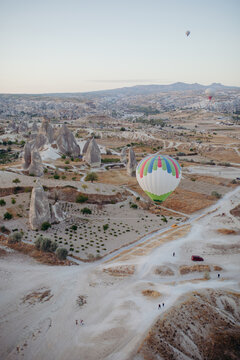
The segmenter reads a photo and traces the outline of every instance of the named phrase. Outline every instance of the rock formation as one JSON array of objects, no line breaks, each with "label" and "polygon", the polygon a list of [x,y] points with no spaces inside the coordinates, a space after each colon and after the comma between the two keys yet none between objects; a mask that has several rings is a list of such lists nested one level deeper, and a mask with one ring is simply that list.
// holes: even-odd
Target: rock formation
[{"label": "rock formation", "polygon": [[32,129],[32,132],[38,132],[38,127],[35,121],[34,120],[32,127],[31,131]]},{"label": "rock formation", "polygon": [[23,167],[24,169],[28,169],[31,163],[31,145],[27,142],[24,147],[23,152]]},{"label": "rock formation", "polygon": [[136,171],[137,163],[134,151],[131,147],[129,150],[128,158],[127,171],[127,173],[131,176],[136,176]]},{"label": "rock formation", "polygon": [[58,223],[64,219],[64,213],[61,207],[60,203],[56,202],[55,204],[50,204],[51,221],[51,223]]},{"label": "rock formation", "polygon": [[24,122],[22,122],[19,126],[18,131],[20,132],[24,132],[25,134],[28,130],[28,127],[26,123]]},{"label": "rock formation", "polygon": [[29,217],[30,226],[33,230],[42,228],[41,227],[42,223],[47,222],[51,222],[51,217],[49,204],[47,196],[44,190],[39,181],[37,181],[35,186],[32,191],[30,206]]},{"label": "rock formation", "polygon": [[44,135],[47,139],[47,142],[50,144],[52,144],[54,140],[54,131],[50,123],[47,119],[44,119],[42,122],[42,123],[39,130],[39,134],[40,134]]},{"label": "rock formation", "polygon": [[121,152],[120,159],[122,163],[126,164],[127,162],[127,149],[128,148],[124,147]]},{"label": "rock formation", "polygon": [[40,133],[38,133],[35,139],[34,143],[34,147],[39,150],[43,148],[44,146],[48,141],[47,142],[47,137],[44,135]]},{"label": "rock formation", "polygon": [[[34,143],[34,147],[39,150],[43,148],[45,144],[52,144],[54,140],[54,131],[51,125],[47,119],[44,119],[39,129],[36,137]],[[36,127],[38,126],[35,123]]]},{"label": "rock formation", "polygon": [[56,142],[59,149],[62,153],[69,156],[78,157],[80,154],[80,148],[76,141],[75,137],[74,136],[71,131],[67,128],[66,124],[63,124],[59,131],[58,132],[56,139]]},{"label": "rock formation", "polygon": [[100,150],[94,138],[93,137],[88,146],[87,151],[84,157],[84,160],[92,167],[100,167],[101,163],[101,155]]},{"label": "rock formation", "polygon": [[42,176],[43,174],[43,169],[42,160],[40,155],[38,151],[37,150],[33,150],[31,153],[31,163],[28,169],[29,173],[35,176]]},{"label": "rock formation", "polygon": [[82,151],[82,155],[85,155],[86,153],[91,139],[89,139],[91,138],[87,139],[86,143],[85,143]]}]

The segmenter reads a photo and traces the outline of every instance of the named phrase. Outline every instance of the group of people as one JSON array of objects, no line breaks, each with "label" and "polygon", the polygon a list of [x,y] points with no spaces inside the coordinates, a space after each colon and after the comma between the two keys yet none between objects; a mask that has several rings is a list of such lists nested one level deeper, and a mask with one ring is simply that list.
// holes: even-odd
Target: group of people
[{"label": "group of people", "polygon": [[75,320],[76,325],[84,325],[84,323],[82,319],[80,320]]},{"label": "group of people", "polygon": [[164,308],[164,303],[161,304],[163,305],[159,304],[158,305],[158,309]]}]

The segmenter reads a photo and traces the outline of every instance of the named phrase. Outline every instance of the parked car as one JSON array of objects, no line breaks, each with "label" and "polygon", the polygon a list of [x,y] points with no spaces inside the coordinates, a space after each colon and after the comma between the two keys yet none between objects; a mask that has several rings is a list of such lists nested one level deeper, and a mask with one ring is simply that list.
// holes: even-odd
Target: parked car
[{"label": "parked car", "polygon": [[204,261],[204,259],[200,256],[196,255],[192,255],[191,260],[194,261]]},{"label": "parked car", "polygon": [[177,224],[172,224],[171,227],[174,228],[178,226]]}]

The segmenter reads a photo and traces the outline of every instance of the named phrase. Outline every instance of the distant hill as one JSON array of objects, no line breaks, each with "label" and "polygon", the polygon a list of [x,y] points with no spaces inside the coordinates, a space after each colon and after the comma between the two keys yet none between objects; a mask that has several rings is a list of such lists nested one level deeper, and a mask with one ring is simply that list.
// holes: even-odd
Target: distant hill
[{"label": "distant hill", "polygon": [[162,92],[187,91],[203,91],[210,87],[216,90],[236,89],[240,89],[240,88],[236,87],[226,86],[219,83],[213,83],[207,86],[196,83],[192,84],[189,84],[181,82],[171,84],[167,85],[138,85],[130,87],[126,87],[108,90],[97,91],[85,93],[84,94],[92,95],[96,94],[102,96],[116,96],[127,95],[131,96],[138,95],[145,95],[157,93]]},{"label": "distant hill", "polygon": [[[240,89],[240,87],[226,86],[219,83],[213,83],[207,86],[196,83],[190,84],[181,82],[177,82],[172,84],[166,85],[160,85],[156,84],[152,85],[139,85],[128,87],[119,88],[107,90],[103,90],[87,92],[61,93],[56,93],[34,94],[10,94],[13,96],[28,96],[30,95],[35,97],[37,96],[54,98],[52,97],[61,98],[82,98],[92,97],[113,96],[125,96],[146,95],[153,94],[161,92],[188,91],[203,91],[210,87],[216,90],[223,90]],[[6,94],[0,94],[2,97]]]}]

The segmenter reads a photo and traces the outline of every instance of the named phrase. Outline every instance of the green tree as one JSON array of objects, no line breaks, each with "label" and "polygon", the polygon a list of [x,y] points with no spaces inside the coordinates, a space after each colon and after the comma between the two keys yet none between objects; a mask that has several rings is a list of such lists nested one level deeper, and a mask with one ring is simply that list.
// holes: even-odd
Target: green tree
[{"label": "green tree", "polygon": [[41,226],[41,230],[45,231],[49,229],[51,226],[52,225],[48,222],[43,222]]},{"label": "green tree", "polygon": [[68,254],[68,250],[65,248],[59,248],[61,247],[57,248],[56,253],[57,256],[59,260],[64,260],[66,259]]},{"label": "green tree", "polygon": [[81,209],[82,214],[91,214],[92,213],[91,209],[84,207],[86,208]]},{"label": "green tree", "polygon": [[91,172],[89,173],[88,173],[85,179],[87,180],[85,181],[91,181],[93,184],[93,181],[97,181],[98,179],[98,177],[96,173],[95,172]]},{"label": "green tree", "polygon": [[0,206],[2,206],[6,205],[6,203],[4,199],[0,199]]},{"label": "green tree", "polygon": [[76,197],[76,203],[83,203],[87,201],[88,200],[88,196],[82,195],[83,194],[78,194]]},{"label": "green tree", "polygon": [[11,217],[13,217],[11,213],[7,212],[4,214],[4,220],[9,220],[13,218]]},{"label": "green tree", "polygon": [[22,233],[18,232],[15,232],[9,236],[8,241],[9,244],[12,244],[21,242],[23,234],[22,236]]}]

